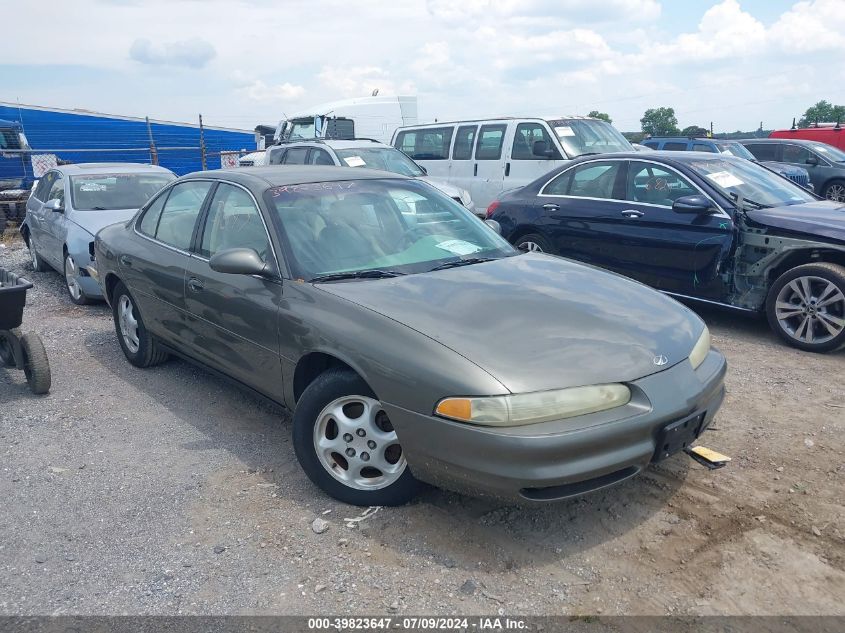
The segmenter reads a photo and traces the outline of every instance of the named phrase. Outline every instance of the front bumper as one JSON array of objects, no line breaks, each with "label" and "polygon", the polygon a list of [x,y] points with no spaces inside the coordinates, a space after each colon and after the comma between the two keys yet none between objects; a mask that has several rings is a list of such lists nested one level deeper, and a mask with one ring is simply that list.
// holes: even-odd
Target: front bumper
[{"label": "front bumper", "polygon": [[583,416],[578,421],[580,428],[572,429],[574,419],[508,428],[495,428],[470,425],[412,412],[393,405],[383,404],[395,428],[411,471],[419,479],[443,488],[473,495],[527,502],[543,502],[563,499],[613,485],[638,473],[659,456],[657,440],[666,425],[689,416],[702,414],[701,431],[710,425],[724,397],[725,358],[718,351],[712,350],[697,371],[686,360],[666,370],[630,383],[632,398],[631,403],[616,409]]}]

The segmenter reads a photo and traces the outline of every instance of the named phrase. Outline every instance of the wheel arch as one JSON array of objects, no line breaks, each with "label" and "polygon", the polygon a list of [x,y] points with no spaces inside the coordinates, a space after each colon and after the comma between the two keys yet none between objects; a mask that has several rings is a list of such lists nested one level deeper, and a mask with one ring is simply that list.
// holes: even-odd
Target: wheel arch
[{"label": "wheel arch", "polygon": [[785,257],[772,266],[767,272],[767,277],[769,286],[783,274],[795,267],[806,264],[819,263],[830,263],[845,266],[845,250],[839,250],[819,248],[808,248],[791,252]]},{"label": "wheel arch", "polygon": [[337,368],[347,369],[355,373],[370,385],[364,374],[350,363],[331,353],[323,351],[312,351],[302,356],[297,363],[293,374],[292,387],[293,404],[296,404],[307,387],[319,376],[327,370]]},{"label": "wheel arch", "polygon": [[111,305],[112,297],[116,285],[122,281],[115,272],[108,272],[104,280],[104,287],[105,291],[104,295],[107,302]]},{"label": "wheel arch", "polygon": [[520,224],[510,233],[507,239],[512,244],[522,237],[528,234],[535,233],[547,239],[550,239],[541,228],[535,225],[527,224]]}]

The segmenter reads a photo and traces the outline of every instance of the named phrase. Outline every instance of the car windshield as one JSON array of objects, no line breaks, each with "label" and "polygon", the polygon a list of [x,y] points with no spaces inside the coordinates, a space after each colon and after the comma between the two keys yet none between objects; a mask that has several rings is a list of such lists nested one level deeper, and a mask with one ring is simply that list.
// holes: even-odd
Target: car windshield
[{"label": "car windshield", "polygon": [[753,154],[741,144],[737,142],[730,142],[728,143],[717,143],[715,144],[720,153],[735,156],[739,158],[755,161],[756,160]]},{"label": "car windshield", "polygon": [[813,150],[817,151],[829,160],[836,162],[845,162],[845,152],[833,146],[823,143],[813,143],[811,146]]},{"label": "car windshield", "polygon": [[120,174],[104,174],[80,176],[71,176],[71,195],[74,209],[83,211],[131,209],[140,208],[158,191],[165,185],[175,179],[175,176],[164,174],[144,174],[122,173]]},{"label": "car windshield", "polygon": [[308,119],[295,120],[291,122],[288,138],[292,140],[295,139],[310,139],[315,138],[316,134],[315,126],[313,117]]},{"label": "car windshield", "polygon": [[349,273],[372,273],[405,274],[426,272],[449,262],[471,263],[480,259],[495,259],[519,254],[514,248],[465,208],[426,183],[409,179],[373,179],[277,186],[266,190],[264,197],[284,238],[290,264],[296,277],[311,280],[326,275]]},{"label": "car windshield", "polygon": [[689,163],[690,167],[730,198],[736,200],[739,196],[752,204],[770,207],[791,205],[814,201],[816,198],[800,187],[753,162],[729,158],[717,158],[709,160],[697,160]]},{"label": "car windshield", "polygon": [[20,143],[21,136],[15,129],[0,129],[0,149],[4,150],[9,149],[21,149],[21,141]]},{"label": "car windshield", "polygon": [[571,158],[584,154],[595,153],[624,152],[635,151],[630,143],[620,132],[604,121],[588,119],[560,119],[547,121],[554,131],[567,154]]},{"label": "car windshield", "polygon": [[386,171],[412,177],[422,176],[426,173],[410,158],[405,154],[397,149],[384,147],[385,148],[367,148],[339,149],[335,150],[337,155],[344,164],[351,167],[364,167]]}]

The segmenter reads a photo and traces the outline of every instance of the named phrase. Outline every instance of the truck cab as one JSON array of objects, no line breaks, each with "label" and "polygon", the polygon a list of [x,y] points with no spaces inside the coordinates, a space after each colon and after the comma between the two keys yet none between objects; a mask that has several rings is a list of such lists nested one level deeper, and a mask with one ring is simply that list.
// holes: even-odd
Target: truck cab
[{"label": "truck cab", "polygon": [[23,132],[22,126],[18,122],[0,119],[0,191],[13,190],[29,190],[33,183],[33,173],[30,161],[30,157],[27,151],[31,149]]}]

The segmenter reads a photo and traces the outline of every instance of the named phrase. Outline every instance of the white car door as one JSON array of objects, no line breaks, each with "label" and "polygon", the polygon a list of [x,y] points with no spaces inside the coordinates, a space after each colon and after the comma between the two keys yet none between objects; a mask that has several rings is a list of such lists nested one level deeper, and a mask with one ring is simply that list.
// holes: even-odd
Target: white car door
[{"label": "white car door", "polygon": [[[511,141],[508,146],[508,153],[504,176],[504,190],[508,190],[526,185],[552,170],[562,163],[562,154],[552,139],[551,133],[544,122],[534,121],[517,122]],[[534,144],[538,141],[544,142],[548,156],[538,156],[534,154]]]},{"label": "white car door", "polygon": [[477,135],[473,164],[473,175],[468,188],[477,207],[485,208],[496,198],[503,188],[505,164],[503,149],[508,132],[508,122],[482,124]]}]

